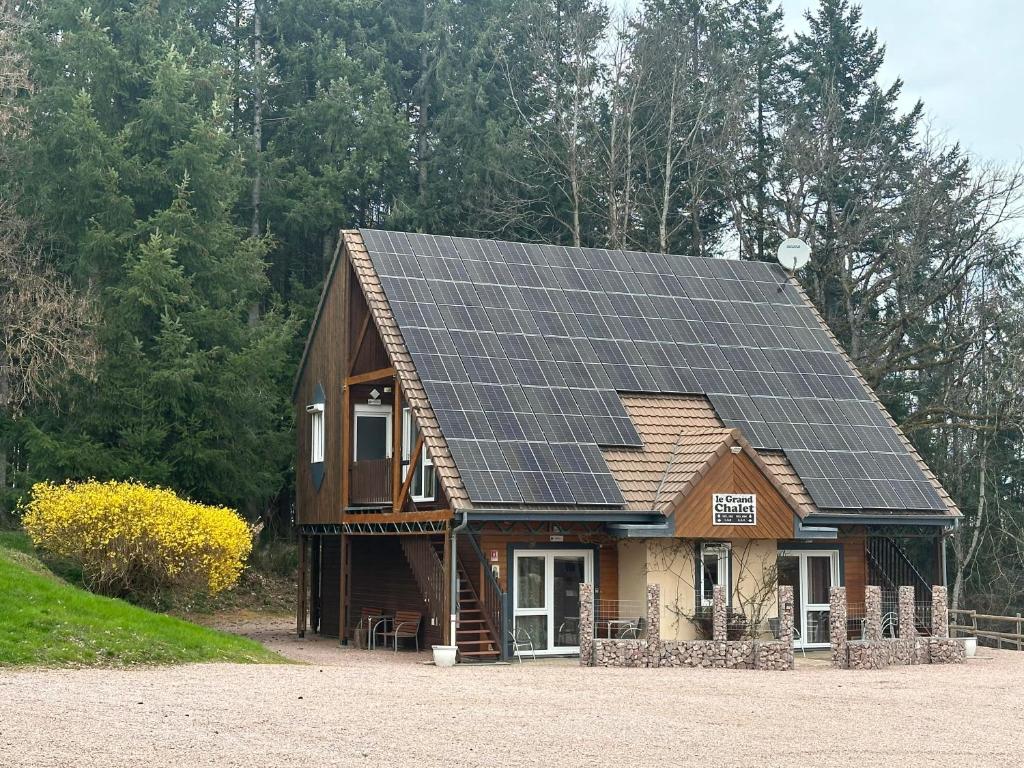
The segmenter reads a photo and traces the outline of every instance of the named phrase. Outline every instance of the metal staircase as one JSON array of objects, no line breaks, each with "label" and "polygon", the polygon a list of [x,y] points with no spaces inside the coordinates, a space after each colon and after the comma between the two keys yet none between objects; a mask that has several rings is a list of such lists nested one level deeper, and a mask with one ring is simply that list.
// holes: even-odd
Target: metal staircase
[{"label": "metal staircase", "polygon": [[928,581],[898,543],[893,538],[878,536],[868,536],[866,543],[866,552],[868,568],[868,584],[881,587],[885,590],[896,592],[900,586],[913,586],[915,590],[915,602],[924,603],[931,600],[932,588]]}]

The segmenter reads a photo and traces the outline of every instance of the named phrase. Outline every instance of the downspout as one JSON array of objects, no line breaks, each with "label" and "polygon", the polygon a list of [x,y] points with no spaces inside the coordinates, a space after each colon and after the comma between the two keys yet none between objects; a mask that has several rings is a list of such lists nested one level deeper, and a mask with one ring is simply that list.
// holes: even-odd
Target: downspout
[{"label": "downspout", "polygon": [[467,510],[461,510],[462,519],[460,523],[451,529],[450,556],[450,627],[449,642],[450,646],[456,646],[456,638],[457,610],[459,590],[458,582],[457,537],[458,533],[467,528],[469,521],[469,515]]}]

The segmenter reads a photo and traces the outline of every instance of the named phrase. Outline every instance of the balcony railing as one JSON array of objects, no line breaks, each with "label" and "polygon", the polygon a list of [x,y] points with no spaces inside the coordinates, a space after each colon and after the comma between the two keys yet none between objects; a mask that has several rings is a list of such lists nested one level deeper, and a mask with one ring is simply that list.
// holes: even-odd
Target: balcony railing
[{"label": "balcony railing", "polygon": [[391,474],[391,458],[361,460],[353,462],[350,467],[350,503],[357,505],[375,505],[390,504],[392,499]]}]

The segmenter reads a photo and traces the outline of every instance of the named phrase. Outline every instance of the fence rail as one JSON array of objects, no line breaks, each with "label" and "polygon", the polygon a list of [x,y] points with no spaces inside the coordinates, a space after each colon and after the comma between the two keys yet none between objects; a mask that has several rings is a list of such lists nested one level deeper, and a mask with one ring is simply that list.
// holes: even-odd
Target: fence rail
[{"label": "fence rail", "polygon": [[[957,617],[956,623],[950,623],[950,629],[955,631],[961,636],[973,635],[981,640],[987,640],[1000,649],[1005,648],[1004,644],[1017,650],[1024,650],[1024,618],[1019,612],[1014,616],[1005,616],[979,613],[973,610],[961,609],[950,609],[950,616]],[[1016,628],[1015,632],[1002,631],[1001,627],[1008,624]],[[1001,628],[996,630],[993,625]]]}]

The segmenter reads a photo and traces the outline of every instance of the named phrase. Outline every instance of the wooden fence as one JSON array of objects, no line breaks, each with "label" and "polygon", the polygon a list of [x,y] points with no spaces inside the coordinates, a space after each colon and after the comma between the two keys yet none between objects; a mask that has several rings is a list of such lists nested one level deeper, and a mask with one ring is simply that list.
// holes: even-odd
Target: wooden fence
[{"label": "wooden fence", "polygon": [[[959,609],[950,609],[951,617],[956,620],[950,622],[950,630],[955,632],[960,636],[973,636],[989,641],[992,645],[1001,649],[1005,647],[1018,650],[1024,650],[1024,619],[1019,612],[1014,616],[1002,616],[979,613],[973,610]],[[1002,631],[1009,628],[1016,631]]]}]

